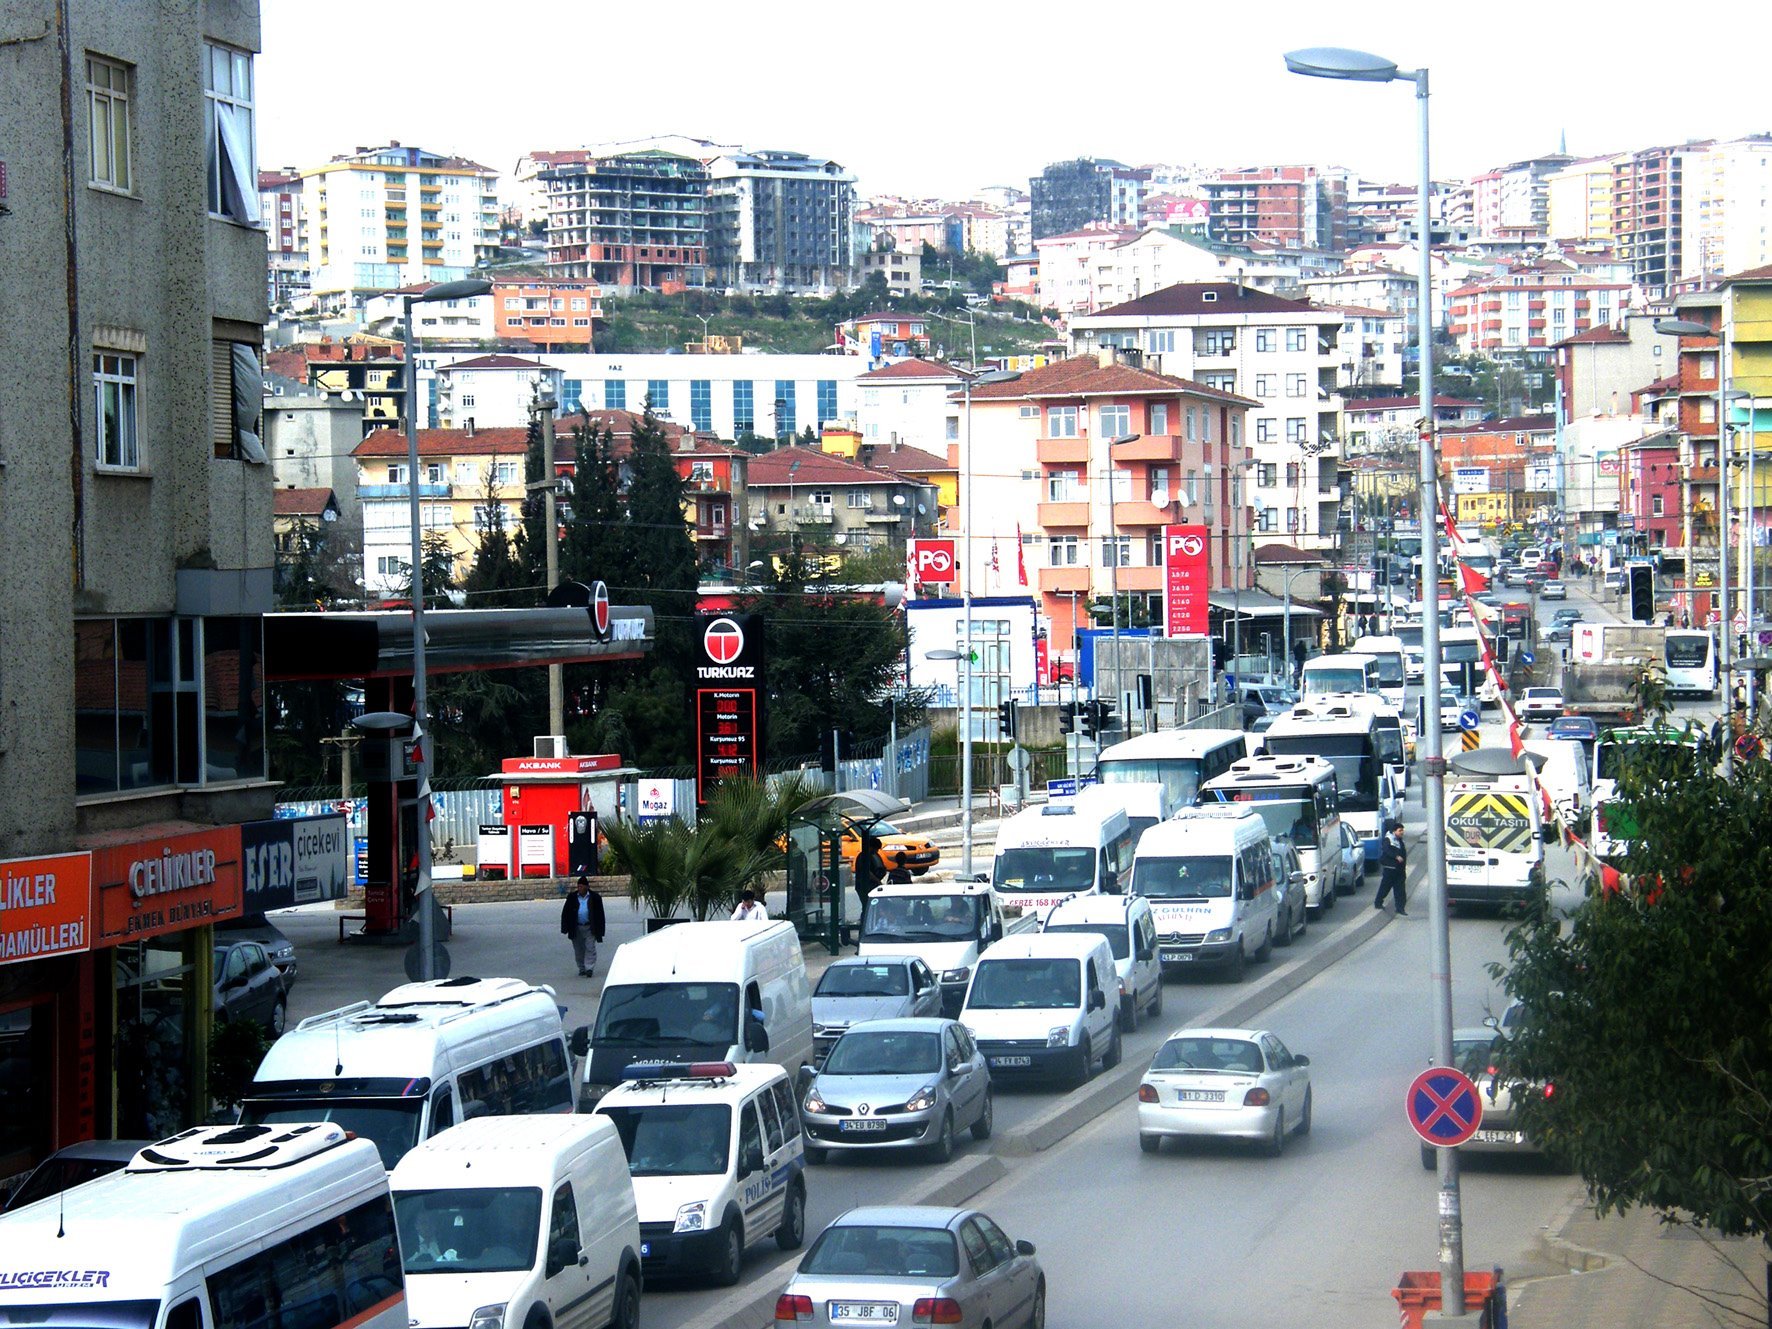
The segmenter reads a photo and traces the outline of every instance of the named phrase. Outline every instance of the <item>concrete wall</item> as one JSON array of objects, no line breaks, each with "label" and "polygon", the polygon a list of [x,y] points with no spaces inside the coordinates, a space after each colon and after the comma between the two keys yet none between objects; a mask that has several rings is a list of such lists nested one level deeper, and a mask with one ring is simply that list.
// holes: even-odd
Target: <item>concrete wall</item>
[{"label": "concrete wall", "polygon": [[266,446],[271,459],[274,485],[279,488],[331,488],[339,503],[341,520],[360,528],[361,516],[357,490],[358,467],[350,452],[362,441],[363,401],[346,401],[338,394],[267,396],[264,422]]}]

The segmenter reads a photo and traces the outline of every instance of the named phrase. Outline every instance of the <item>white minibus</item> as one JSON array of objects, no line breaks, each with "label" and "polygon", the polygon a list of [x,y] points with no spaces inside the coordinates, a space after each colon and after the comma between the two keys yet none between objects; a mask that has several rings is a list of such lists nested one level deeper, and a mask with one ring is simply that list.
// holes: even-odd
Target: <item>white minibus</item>
[{"label": "white minibus", "polygon": [[1194,804],[1200,785],[1228,769],[1232,763],[1246,754],[1241,730],[1208,728],[1166,730],[1140,735],[1110,746],[1099,755],[1095,770],[1098,781],[1105,784],[1157,782],[1163,785],[1173,806],[1180,809]]},{"label": "white minibus", "polygon": [[1361,838],[1369,870],[1377,864],[1383,818],[1397,811],[1398,799],[1384,759],[1384,744],[1378,735],[1379,723],[1372,707],[1359,707],[1346,697],[1303,703],[1275,721],[1265,735],[1267,752],[1280,756],[1318,756],[1330,762],[1336,770],[1339,814]]},{"label": "white minibus", "polygon": [[1134,865],[1134,889],[1150,901],[1158,936],[1160,962],[1165,970],[1222,965],[1233,981],[1242,979],[1248,961],[1267,959],[1278,925],[1275,868],[1265,821],[1249,806],[1214,805],[1189,808],[1150,832],[1141,843]]},{"label": "white minibus", "polygon": [[1714,700],[1719,692],[1717,652],[1711,635],[1707,630],[1668,629],[1665,635],[1664,655],[1666,667],[1666,689],[1670,696],[1697,696]]},{"label": "white minibus", "polygon": [[1241,760],[1225,775],[1207,783],[1201,795],[1202,806],[1217,802],[1251,807],[1262,817],[1272,838],[1287,837],[1297,851],[1303,873],[1306,907],[1317,913],[1335,904],[1341,839],[1335,768],[1321,757],[1264,755]]},{"label": "white minibus", "polygon": [[1406,688],[1406,663],[1404,643],[1398,635],[1362,637],[1358,643],[1358,653],[1372,658],[1376,666],[1377,690],[1388,704],[1399,709],[1404,705]]},{"label": "white minibus", "polygon": [[1332,693],[1376,693],[1378,689],[1378,665],[1371,656],[1361,653],[1339,653],[1314,657],[1305,662],[1302,672],[1301,695],[1306,700]]},{"label": "white minibus", "polygon": [[999,824],[992,870],[992,884],[1006,915],[1028,910],[1042,917],[1055,905],[1077,894],[1124,892],[1130,873],[1134,841],[1128,817],[1121,808],[1079,807],[1070,799],[1022,810]]}]

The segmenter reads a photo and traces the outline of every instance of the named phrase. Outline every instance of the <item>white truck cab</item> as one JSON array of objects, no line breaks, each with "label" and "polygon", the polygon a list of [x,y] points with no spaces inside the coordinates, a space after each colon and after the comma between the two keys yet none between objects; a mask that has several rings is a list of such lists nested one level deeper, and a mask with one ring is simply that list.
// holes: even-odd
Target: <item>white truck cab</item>
[{"label": "white truck cab", "polygon": [[622,1082],[600,1099],[596,1112],[612,1120],[626,1152],[639,1219],[641,1265],[648,1276],[703,1275],[729,1287],[742,1277],[745,1248],[770,1235],[782,1250],[796,1250],[804,1240],[806,1199],[803,1133],[794,1086],[780,1066],[761,1064],[650,1062],[626,1067]]},{"label": "white truck cab", "polygon": [[942,1013],[950,1019],[958,1015],[975,964],[984,948],[1006,935],[1038,928],[1035,914],[1020,912],[1009,918],[992,888],[987,883],[927,880],[878,886],[870,895],[858,939],[859,955],[915,955],[937,975],[942,988]]},{"label": "white truck cab", "polygon": [[1141,1016],[1159,1017],[1163,1003],[1163,986],[1154,918],[1149,902],[1136,895],[1117,896],[1080,896],[1055,907],[1047,916],[1042,931],[1048,934],[1100,935],[1109,942],[1119,982],[1119,1011],[1122,1030],[1130,1032],[1138,1027]]},{"label": "white truck cab", "polygon": [[1222,965],[1233,980],[1241,980],[1248,961],[1268,958],[1278,926],[1276,880],[1266,823],[1252,806],[1220,803],[1186,810],[1146,835],[1135,858],[1133,890],[1150,901],[1159,937],[1159,957],[1165,970]]},{"label": "white truck cab", "polygon": [[1059,1076],[1073,1086],[1087,1081],[1098,1058],[1105,1070],[1119,1063],[1122,1045],[1118,1014],[1118,980],[1109,943],[1104,937],[1040,933],[1006,938],[986,950],[975,969],[960,1017],[984,1053],[993,1079]]}]

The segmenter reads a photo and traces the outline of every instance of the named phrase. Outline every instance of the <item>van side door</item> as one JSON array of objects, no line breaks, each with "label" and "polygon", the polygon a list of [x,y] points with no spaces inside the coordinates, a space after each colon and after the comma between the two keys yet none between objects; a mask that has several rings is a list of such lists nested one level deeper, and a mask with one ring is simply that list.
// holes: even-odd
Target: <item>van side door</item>
[{"label": "van side door", "polygon": [[744,1179],[743,1201],[746,1241],[775,1232],[781,1221],[789,1170],[783,1163],[787,1153],[787,1143],[772,1090],[765,1088],[745,1101],[741,1126],[741,1164],[753,1138],[758,1143],[762,1167]]},{"label": "van side door", "polygon": [[555,1329],[588,1329],[605,1324],[613,1296],[613,1283],[600,1289],[600,1297],[593,1289],[588,1253],[584,1248],[576,1199],[571,1182],[561,1182],[553,1192],[546,1230],[541,1297],[546,1301]]},{"label": "van side door", "polygon": [[1141,1008],[1155,1000],[1156,993],[1162,980],[1153,915],[1147,910],[1135,911],[1132,917],[1130,942],[1133,961],[1134,998]]}]

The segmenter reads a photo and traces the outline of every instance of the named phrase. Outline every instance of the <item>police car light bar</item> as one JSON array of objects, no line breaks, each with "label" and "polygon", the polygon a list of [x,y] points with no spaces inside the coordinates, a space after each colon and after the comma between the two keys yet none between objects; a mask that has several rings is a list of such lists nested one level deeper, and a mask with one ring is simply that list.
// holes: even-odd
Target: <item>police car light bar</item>
[{"label": "police car light bar", "polygon": [[734,1076],[737,1068],[730,1062],[704,1062],[698,1063],[646,1061],[630,1063],[623,1069],[622,1080],[630,1082],[652,1082],[666,1080],[701,1079],[722,1079]]}]

